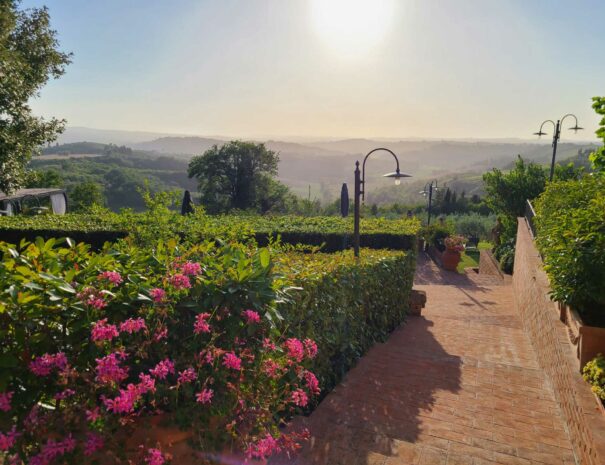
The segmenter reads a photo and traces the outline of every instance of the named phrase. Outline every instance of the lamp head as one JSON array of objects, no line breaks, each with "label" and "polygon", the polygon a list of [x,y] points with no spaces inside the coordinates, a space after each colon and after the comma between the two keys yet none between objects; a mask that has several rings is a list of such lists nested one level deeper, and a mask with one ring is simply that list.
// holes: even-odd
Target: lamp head
[{"label": "lamp head", "polygon": [[541,130],[537,131],[539,132],[534,133],[534,135],[538,135],[536,136],[541,137],[543,135],[547,135],[547,133],[546,133]]},{"label": "lamp head", "polygon": [[584,128],[578,126],[576,122],[576,125],[573,127],[569,129],[574,131],[574,133],[577,133],[578,130],[583,130]]},{"label": "lamp head", "polygon": [[401,181],[401,178],[410,177],[412,176],[410,175],[405,173],[401,173],[398,168],[395,172],[388,173],[384,175],[383,176],[383,177],[394,178],[395,180],[395,185],[400,185]]}]

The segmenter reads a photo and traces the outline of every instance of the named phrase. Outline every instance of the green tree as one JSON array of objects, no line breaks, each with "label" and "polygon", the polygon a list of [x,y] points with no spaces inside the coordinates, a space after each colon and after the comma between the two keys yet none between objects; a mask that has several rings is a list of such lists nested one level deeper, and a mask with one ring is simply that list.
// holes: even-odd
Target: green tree
[{"label": "green tree", "polygon": [[64,179],[58,171],[53,169],[46,170],[32,170],[27,173],[27,178],[25,183],[25,187],[32,188],[60,188],[64,186]]},{"label": "green tree", "polygon": [[74,211],[84,211],[95,205],[98,206],[105,206],[105,199],[101,188],[97,183],[91,182],[85,182],[78,184],[74,187],[69,196],[70,205],[70,209]]},{"label": "green tree", "polygon": [[188,168],[188,177],[197,179],[202,203],[210,213],[226,212],[234,209],[264,212],[281,208],[286,202],[286,198],[289,194],[287,187],[275,180],[279,158],[276,153],[266,148],[264,144],[239,141],[232,141],[220,147],[215,145],[199,156],[193,157]]},{"label": "green tree", "polygon": [[501,219],[505,223],[515,224],[516,218],[524,215],[526,200],[533,200],[544,191],[546,180],[546,175],[542,166],[531,162],[527,163],[519,156],[512,170],[506,174],[496,168],[484,174],[483,179],[486,191],[485,202]]},{"label": "green tree", "polygon": [[[596,132],[597,137],[601,138],[605,145],[605,97],[594,97],[592,106],[596,113],[602,116],[599,125],[599,127]],[[605,173],[605,146],[603,146],[590,155],[590,161],[592,162],[593,168],[596,172]]]},{"label": "green tree", "polygon": [[34,116],[28,103],[31,98],[37,96],[39,91],[51,77],[57,78],[63,74],[65,66],[70,62],[70,55],[59,51],[55,31],[50,28],[50,18],[46,8],[35,8],[19,11],[19,0],[0,0],[0,191],[11,192],[23,186],[26,181],[26,166],[31,156],[39,152],[39,147],[56,139],[57,134],[61,132],[65,122],[54,118],[47,120]]}]

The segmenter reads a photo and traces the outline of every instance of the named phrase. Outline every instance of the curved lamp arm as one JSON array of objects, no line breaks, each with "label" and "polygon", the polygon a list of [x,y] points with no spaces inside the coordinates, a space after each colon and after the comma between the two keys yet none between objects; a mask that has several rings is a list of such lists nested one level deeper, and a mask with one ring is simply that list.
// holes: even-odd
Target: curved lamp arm
[{"label": "curved lamp arm", "polygon": [[534,133],[534,135],[538,135],[540,137],[543,135],[547,135],[547,133],[545,133],[542,131],[544,124],[548,123],[549,121],[553,126],[553,130],[557,131],[556,130],[556,123],[553,121],[549,119],[550,120],[546,120],[543,122],[542,123],[538,132]]},{"label": "curved lamp arm", "polygon": [[560,123],[561,127],[563,126],[563,122],[567,117],[571,117],[573,118],[575,122],[575,126],[571,128],[568,129],[573,130],[577,133],[578,130],[582,130],[584,128],[579,127],[577,117],[573,114],[566,114],[561,118]]},{"label": "curved lamp arm", "polygon": [[394,152],[389,149],[385,148],[377,148],[370,151],[364,158],[362,165],[362,173],[361,184],[363,187],[361,191],[362,201],[365,197],[365,165],[368,158],[372,153],[379,151],[386,151],[392,155],[396,162],[396,173],[399,174],[400,172],[399,162],[397,157]]}]

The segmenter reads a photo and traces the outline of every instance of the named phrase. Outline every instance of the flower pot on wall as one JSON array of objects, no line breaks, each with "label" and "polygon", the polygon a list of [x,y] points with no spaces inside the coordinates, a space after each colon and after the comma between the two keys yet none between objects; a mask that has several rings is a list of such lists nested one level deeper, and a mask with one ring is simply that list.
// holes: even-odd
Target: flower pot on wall
[{"label": "flower pot on wall", "polygon": [[461,260],[461,253],[456,250],[446,248],[441,257],[443,268],[450,271],[456,271],[457,267]]}]

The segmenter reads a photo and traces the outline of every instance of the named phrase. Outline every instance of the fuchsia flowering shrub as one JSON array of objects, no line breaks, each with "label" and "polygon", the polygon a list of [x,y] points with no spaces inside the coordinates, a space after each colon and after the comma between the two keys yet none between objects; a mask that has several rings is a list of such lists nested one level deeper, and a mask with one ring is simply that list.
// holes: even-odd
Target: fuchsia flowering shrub
[{"label": "fuchsia flowering shrub", "polygon": [[[164,413],[177,425],[194,430],[195,446],[207,451],[238,448],[251,458],[266,458],[277,452],[295,450],[306,436],[304,432],[286,434],[279,428],[282,421],[306,406],[321,392],[317,377],[308,368],[317,354],[317,345],[311,339],[283,338],[273,322],[280,320],[275,305],[279,285],[274,282],[267,250],[205,243],[185,251],[159,244],[153,251],[122,244],[107,246],[99,253],[91,253],[85,244],[60,246],[53,240],[34,244],[22,243],[20,249],[0,242],[0,329],[3,335],[0,356],[0,462],[14,464],[46,465],[107,460],[107,450],[129,450],[123,447],[139,417]],[[159,448],[140,449],[137,464],[162,465],[169,459]]]}]

